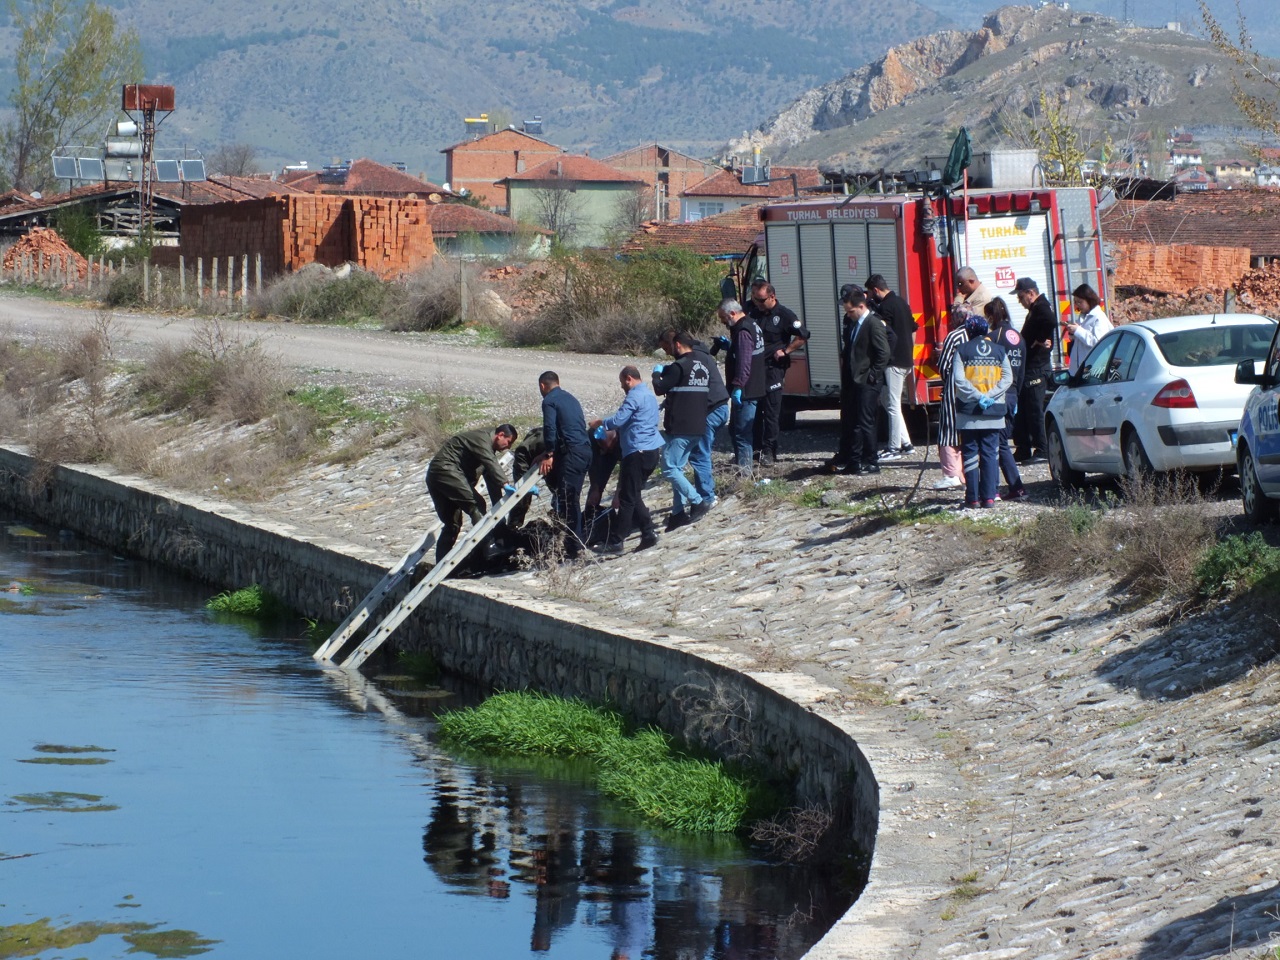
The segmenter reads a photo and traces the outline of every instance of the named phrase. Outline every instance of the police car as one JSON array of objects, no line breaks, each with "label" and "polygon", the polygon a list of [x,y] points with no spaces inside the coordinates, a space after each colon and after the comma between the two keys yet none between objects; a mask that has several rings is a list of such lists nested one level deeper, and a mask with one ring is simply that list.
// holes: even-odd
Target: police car
[{"label": "police car", "polygon": [[1254,389],[1247,398],[1240,422],[1236,454],[1244,513],[1253,521],[1259,523],[1276,519],[1280,514],[1280,331],[1272,339],[1264,360],[1243,360],[1236,366],[1235,381],[1239,384],[1254,385]]}]

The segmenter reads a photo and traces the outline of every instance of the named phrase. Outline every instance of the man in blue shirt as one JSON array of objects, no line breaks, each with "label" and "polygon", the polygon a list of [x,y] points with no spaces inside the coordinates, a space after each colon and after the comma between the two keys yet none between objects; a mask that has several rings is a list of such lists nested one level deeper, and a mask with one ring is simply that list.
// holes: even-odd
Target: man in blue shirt
[{"label": "man in blue shirt", "polygon": [[571,534],[566,543],[566,556],[572,559],[579,553],[582,535],[580,511],[582,486],[591,457],[591,453],[585,418],[579,401],[560,386],[558,374],[547,370],[539,377],[538,386],[542,396],[543,436],[546,451],[541,462],[540,471],[551,491],[553,512]]},{"label": "man in blue shirt", "polygon": [[634,527],[639,527],[641,537],[637,552],[656,545],[658,538],[650,512],[642,500],[642,487],[657,466],[663,444],[659,431],[659,409],[657,400],[651,389],[643,382],[638,369],[632,365],[622,368],[619,379],[626,397],[616,412],[607,418],[593,420],[590,425],[591,430],[617,430],[622,457],[618,484],[619,504],[612,537],[600,548],[602,553],[623,553],[623,543]]}]

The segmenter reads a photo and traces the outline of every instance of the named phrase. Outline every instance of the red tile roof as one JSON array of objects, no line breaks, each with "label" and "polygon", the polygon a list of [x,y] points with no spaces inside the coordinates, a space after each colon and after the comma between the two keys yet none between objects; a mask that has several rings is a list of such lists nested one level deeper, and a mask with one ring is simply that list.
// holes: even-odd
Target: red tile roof
[{"label": "red tile roof", "polygon": [[321,170],[290,171],[283,182],[300,191],[314,193],[340,195],[368,195],[390,197],[405,197],[412,193],[424,199],[428,193],[446,193],[442,187],[391,167],[362,157],[352,162],[345,181],[341,184],[320,182]]},{"label": "red tile roof", "polygon": [[35,202],[30,195],[15,189],[10,190],[0,194],[0,207],[6,207],[18,204],[25,204]]},{"label": "red tile roof", "polygon": [[824,179],[819,169],[804,167],[783,167],[774,165],[770,169],[771,182],[764,184],[742,184],[740,171],[724,170],[686,190],[681,196],[686,197],[749,197],[774,198],[792,195],[791,175],[795,174],[797,188],[815,187],[824,184]]},{"label": "red tile roof", "polygon": [[548,141],[512,128],[501,129],[478,137],[474,137],[454,144],[439,151],[443,153],[448,153],[461,148],[476,146],[480,149],[487,149],[487,146],[481,146],[486,140],[496,137],[508,140],[515,139],[522,139],[530,141],[542,146],[550,147],[558,151],[563,149]]},{"label": "red tile roof", "polygon": [[641,181],[602,162],[589,157],[569,154],[550,159],[530,169],[498,181],[502,183],[509,181],[542,181],[607,182],[641,184]]},{"label": "red tile roof", "polygon": [[538,232],[549,234],[553,231],[545,231],[522,224],[508,217],[461,203],[442,203],[431,205],[428,209],[428,218],[435,236],[455,236],[461,233],[501,233],[510,234],[518,231],[534,229]]},{"label": "red tile roof", "polygon": [[[155,183],[154,188],[155,195],[178,205],[204,204],[288,194],[304,193],[285,184],[253,177],[216,176],[200,182],[170,183]],[[70,202],[100,196],[105,198],[123,196],[137,191],[137,185],[129,182],[112,181],[82,185],[64,193],[0,206],[5,216],[13,215],[20,216],[58,208]]]},{"label": "red tile roof", "polygon": [[711,257],[743,254],[763,231],[759,217],[764,201],[689,223],[646,223],[622,246],[622,253],[638,253],[667,248],[678,248]]},{"label": "red tile roof", "polygon": [[1182,244],[1249,248],[1253,256],[1280,257],[1280,192],[1246,188],[1208,192],[1178,193],[1175,199],[1146,201],[1120,200],[1108,207],[1101,215],[1103,237],[1107,240],[1152,243],[1159,245]]}]

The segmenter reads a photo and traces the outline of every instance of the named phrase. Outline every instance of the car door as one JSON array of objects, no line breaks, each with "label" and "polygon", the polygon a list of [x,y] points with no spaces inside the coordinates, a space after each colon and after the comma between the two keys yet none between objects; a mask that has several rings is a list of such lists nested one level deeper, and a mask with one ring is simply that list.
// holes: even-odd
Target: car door
[{"label": "car door", "polygon": [[1097,465],[1105,461],[1105,422],[1100,424],[1098,413],[1100,401],[1106,398],[1111,360],[1119,338],[1114,332],[1098,343],[1090,353],[1079,371],[1079,380],[1063,388],[1067,391],[1060,408],[1068,457],[1073,464],[1089,469],[1102,469]]},{"label": "car door", "polygon": [[1115,342],[1113,351],[1105,359],[1105,367],[1098,372],[1102,379],[1088,388],[1091,392],[1085,401],[1093,406],[1093,440],[1097,454],[1096,466],[1118,474],[1122,472],[1123,458],[1121,427],[1126,420],[1134,421],[1142,413],[1133,409],[1135,404],[1142,404],[1142,399],[1135,395],[1141,393],[1141,385],[1134,383],[1146,347],[1142,337],[1131,331],[1121,330],[1111,335]]},{"label": "car door", "polygon": [[1280,381],[1280,329],[1272,341],[1265,365],[1266,374],[1271,384],[1251,397],[1248,404],[1253,417],[1255,462],[1258,479],[1264,491],[1273,496],[1280,495]]}]

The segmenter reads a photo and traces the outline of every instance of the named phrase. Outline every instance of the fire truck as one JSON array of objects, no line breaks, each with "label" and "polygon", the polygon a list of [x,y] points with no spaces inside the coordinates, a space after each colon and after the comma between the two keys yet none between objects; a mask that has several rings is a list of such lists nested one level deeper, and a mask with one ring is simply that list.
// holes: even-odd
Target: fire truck
[{"label": "fire truck", "polygon": [[[938,350],[947,333],[956,269],[969,265],[993,295],[1004,297],[1015,327],[1020,328],[1026,313],[1012,294],[1016,280],[1029,276],[1065,319],[1073,313],[1071,290],[1086,282],[1106,301],[1107,289],[1096,192],[1090,187],[1044,187],[1021,189],[976,189],[848,196],[833,195],[770,204],[762,208],[764,254],[759,241],[738,265],[740,280],[763,275],[774,284],[778,300],[801,316],[812,335],[805,348],[794,352],[784,387],[784,421],[793,424],[796,410],[837,406],[840,390],[841,286],[851,283],[862,285],[870,275],[881,274],[911,306],[917,320],[914,348],[915,365],[907,402],[918,414],[941,397],[941,382],[937,367]],[[1056,344],[1055,361],[1062,361],[1062,344]]]}]

